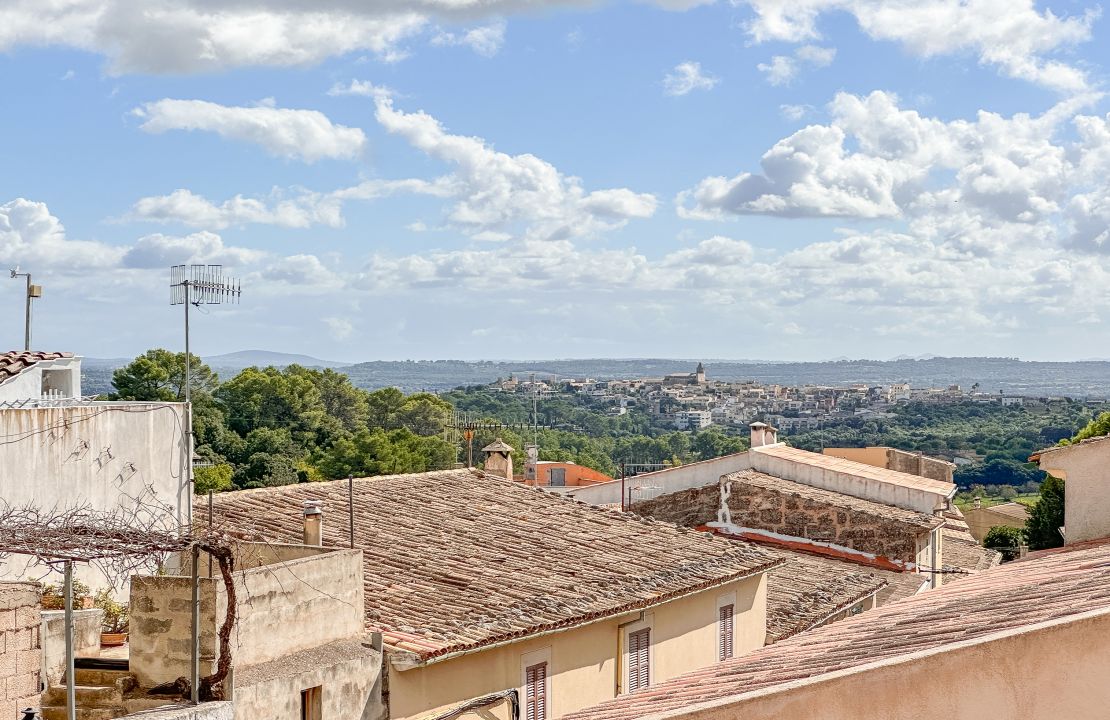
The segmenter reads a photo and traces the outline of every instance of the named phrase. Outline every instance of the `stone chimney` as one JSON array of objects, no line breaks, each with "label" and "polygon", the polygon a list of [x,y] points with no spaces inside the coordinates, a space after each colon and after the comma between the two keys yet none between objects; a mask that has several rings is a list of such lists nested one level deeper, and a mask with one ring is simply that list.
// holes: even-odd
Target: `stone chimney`
[{"label": "stone chimney", "polygon": [[526,455],[524,471],[524,480],[526,484],[535,484],[537,476],[538,452],[538,447],[534,445],[527,445],[525,448]]},{"label": "stone chimney", "polygon": [[305,501],[303,509],[303,520],[304,524],[303,535],[303,544],[311,546],[322,546],[322,533],[323,513],[320,501]]},{"label": "stone chimney", "polygon": [[509,480],[513,480],[513,465],[511,455],[514,449],[498,437],[494,442],[482,449],[487,455],[483,469],[488,473],[501,476]]},{"label": "stone chimney", "polygon": [[777,429],[765,423],[759,422],[750,424],[751,440],[750,446],[753,448],[776,444],[778,443],[777,436]]}]

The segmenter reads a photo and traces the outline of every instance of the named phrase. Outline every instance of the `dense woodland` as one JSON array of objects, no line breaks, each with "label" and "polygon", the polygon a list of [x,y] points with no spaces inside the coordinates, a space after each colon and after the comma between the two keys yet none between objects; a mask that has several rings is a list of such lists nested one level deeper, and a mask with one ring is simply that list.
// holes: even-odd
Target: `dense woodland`
[{"label": "dense woodland", "polygon": [[[205,463],[196,469],[197,492],[220,491],[366,475],[446,469],[466,458],[466,451],[445,428],[453,410],[467,413],[468,418],[506,424],[501,430],[479,430],[472,441],[475,452],[498,436],[519,450],[538,438],[541,459],[572,461],[615,476],[622,462],[673,466],[747,449],[746,431],[711,426],[699,432],[673,431],[640,409],[616,416],[603,400],[567,395],[543,400],[534,418],[530,397],[494,392],[481,385],[440,393],[404,393],[394,387],[370,391],[356,387],[346,374],[330,369],[251,367],[223,381],[194,355],[191,376],[196,452]],[[969,401],[952,403],[913,403],[896,406],[890,419],[857,420],[785,437],[794,446],[819,451],[822,447],[884,445],[949,457],[958,456],[974,460],[957,471],[956,481],[967,493],[1005,498],[1041,490],[1045,475],[1026,459],[1038,448],[1110,432],[1110,413],[1097,413],[1100,406],[1068,399],[1014,406]],[[184,396],[184,354],[159,349],[149,351],[113,373],[111,399],[179,402]],[[1050,499],[1040,494],[1038,522],[1047,529],[1038,544],[1051,542],[1062,507],[1063,487],[1053,485]]]}]

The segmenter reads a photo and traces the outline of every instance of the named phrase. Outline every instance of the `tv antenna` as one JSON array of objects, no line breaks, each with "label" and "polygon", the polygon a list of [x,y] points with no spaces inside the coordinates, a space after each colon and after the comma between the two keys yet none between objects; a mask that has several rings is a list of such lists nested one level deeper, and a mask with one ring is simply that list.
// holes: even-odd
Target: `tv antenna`
[{"label": "tv antenna", "polygon": [[191,416],[190,306],[238,303],[241,295],[241,285],[239,280],[224,276],[221,265],[206,265],[195,264],[170,266],[171,305],[184,305],[185,352],[184,385],[186,451],[183,458],[184,475],[190,498],[188,506],[188,523],[192,525],[192,504],[191,499],[194,489],[194,481],[192,469],[193,442]]},{"label": "tv antenna", "polygon": [[528,423],[503,423],[498,421],[484,420],[467,412],[454,410],[444,421],[445,432],[451,431],[452,440],[457,446],[459,433],[467,444],[467,468],[473,467],[473,439],[477,431],[496,431],[507,429],[517,431],[538,430],[539,426]]}]

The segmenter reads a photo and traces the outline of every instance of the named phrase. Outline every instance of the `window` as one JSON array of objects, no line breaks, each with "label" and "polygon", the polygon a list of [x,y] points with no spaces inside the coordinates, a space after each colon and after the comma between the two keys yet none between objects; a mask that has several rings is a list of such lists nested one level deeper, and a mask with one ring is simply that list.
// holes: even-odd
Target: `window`
[{"label": "window", "polygon": [[525,673],[525,679],[526,691],[524,720],[547,720],[547,663],[543,662],[538,664],[527,667]]},{"label": "window", "polygon": [[734,633],[733,629],[734,615],[734,606],[731,604],[719,607],[719,621],[718,625],[719,633],[719,661],[723,661],[733,657],[734,647]]},{"label": "window", "polygon": [[315,686],[301,691],[301,720],[322,720],[322,686]]},{"label": "window", "polygon": [[628,692],[634,692],[646,688],[650,682],[650,627],[628,634]]}]

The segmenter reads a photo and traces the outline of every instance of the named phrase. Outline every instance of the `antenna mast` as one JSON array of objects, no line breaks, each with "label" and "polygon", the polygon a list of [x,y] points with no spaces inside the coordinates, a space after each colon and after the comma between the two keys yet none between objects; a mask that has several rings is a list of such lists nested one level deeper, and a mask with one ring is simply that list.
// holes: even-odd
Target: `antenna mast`
[{"label": "antenna mast", "polygon": [[223,276],[222,265],[195,265],[177,265],[170,268],[171,305],[184,305],[185,353],[184,378],[185,426],[186,446],[183,461],[183,475],[189,495],[187,522],[192,525],[192,497],[194,490],[193,465],[192,461],[193,447],[191,399],[190,311],[190,306],[238,303],[241,296],[241,284],[239,280]]}]

